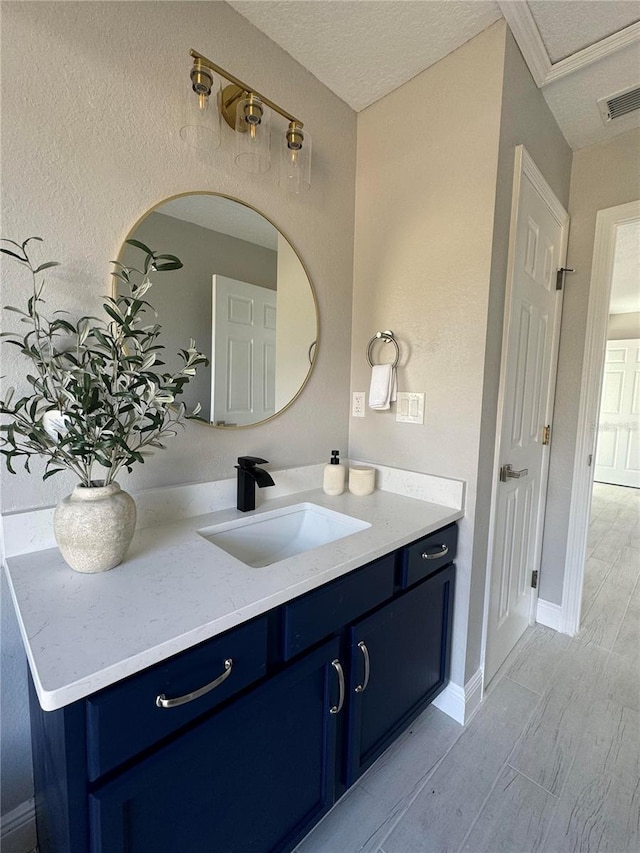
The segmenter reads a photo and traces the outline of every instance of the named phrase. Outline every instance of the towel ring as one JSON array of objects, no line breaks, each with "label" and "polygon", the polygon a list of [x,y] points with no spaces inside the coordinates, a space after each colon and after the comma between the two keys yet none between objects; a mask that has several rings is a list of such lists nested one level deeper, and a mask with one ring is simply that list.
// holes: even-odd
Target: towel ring
[{"label": "towel ring", "polygon": [[398,343],[392,331],[390,330],[378,331],[369,341],[367,349],[367,359],[370,366],[374,366],[371,355],[373,346],[376,341],[381,340],[386,343],[389,342],[393,343],[395,347],[396,353],[395,359],[392,365],[394,368],[398,365],[400,354]]}]

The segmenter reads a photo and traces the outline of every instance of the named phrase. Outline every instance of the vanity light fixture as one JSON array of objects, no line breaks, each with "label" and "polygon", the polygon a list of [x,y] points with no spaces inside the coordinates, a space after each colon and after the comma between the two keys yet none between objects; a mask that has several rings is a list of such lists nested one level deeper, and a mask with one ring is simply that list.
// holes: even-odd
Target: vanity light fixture
[{"label": "vanity light fixture", "polygon": [[210,70],[196,60],[191,71],[191,88],[186,94],[183,121],[180,130],[180,136],[189,146],[204,152],[217,149],[221,142],[220,114],[215,101],[219,100],[220,80],[215,80]]},{"label": "vanity light fixture", "polygon": [[302,124],[296,121],[291,121],[281,143],[280,174],[279,184],[290,192],[299,193],[303,190],[309,189],[311,182],[311,135],[303,130]]},{"label": "vanity light fixture", "polygon": [[[201,54],[192,49],[190,54],[194,61],[190,74],[191,84],[187,114],[179,135],[190,145],[201,150],[217,148],[220,144],[220,114],[237,134],[235,160],[239,168],[245,171],[258,174],[266,172],[270,167],[271,140],[270,129],[270,116],[273,111],[289,122],[286,131],[282,136],[279,185],[296,194],[310,187],[311,163],[311,136],[303,127],[303,122],[257,91]],[[222,78],[229,83],[222,89],[217,78]]]},{"label": "vanity light fixture", "polygon": [[247,96],[235,101],[235,116],[236,146],[235,161],[239,168],[250,173],[260,174],[269,170],[270,166],[271,141],[270,132],[270,112],[266,110],[260,97],[251,91]]}]

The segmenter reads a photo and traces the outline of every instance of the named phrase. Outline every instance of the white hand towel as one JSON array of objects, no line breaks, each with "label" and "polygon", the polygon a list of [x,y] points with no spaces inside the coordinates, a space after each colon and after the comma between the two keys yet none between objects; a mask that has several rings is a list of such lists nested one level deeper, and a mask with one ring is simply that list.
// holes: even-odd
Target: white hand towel
[{"label": "white hand towel", "polygon": [[397,395],[397,381],[396,370],[391,364],[373,365],[369,395],[369,408],[376,410],[389,410],[391,402],[395,402]]}]

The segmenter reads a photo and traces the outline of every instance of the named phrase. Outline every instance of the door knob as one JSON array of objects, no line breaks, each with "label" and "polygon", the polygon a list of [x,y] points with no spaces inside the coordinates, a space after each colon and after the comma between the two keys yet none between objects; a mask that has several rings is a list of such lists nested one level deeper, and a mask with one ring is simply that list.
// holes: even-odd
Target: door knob
[{"label": "door knob", "polygon": [[500,467],[500,482],[506,482],[508,478],[518,479],[528,475],[528,469],[526,468],[517,471],[513,469],[510,464],[507,464]]}]

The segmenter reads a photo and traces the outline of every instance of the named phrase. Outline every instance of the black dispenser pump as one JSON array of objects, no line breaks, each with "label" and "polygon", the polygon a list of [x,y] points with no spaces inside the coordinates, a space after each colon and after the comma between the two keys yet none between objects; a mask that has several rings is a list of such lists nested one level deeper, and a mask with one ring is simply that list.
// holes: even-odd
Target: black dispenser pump
[{"label": "black dispenser pump", "polygon": [[331,453],[331,457],[330,464],[335,465],[340,465],[339,452],[338,450],[332,450]]}]

